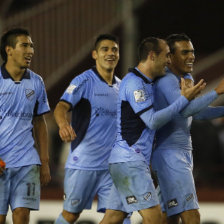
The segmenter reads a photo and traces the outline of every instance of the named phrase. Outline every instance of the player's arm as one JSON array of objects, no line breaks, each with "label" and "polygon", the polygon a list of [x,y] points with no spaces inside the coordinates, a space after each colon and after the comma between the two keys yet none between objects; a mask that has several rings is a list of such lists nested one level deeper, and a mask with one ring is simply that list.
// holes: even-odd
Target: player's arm
[{"label": "player's arm", "polygon": [[59,128],[59,134],[62,140],[66,142],[68,142],[72,141],[76,138],[76,134],[74,130],[70,124],[69,125],[68,117],[67,115],[71,107],[72,106],[68,103],[63,101],[60,101],[57,105],[54,112],[54,116],[57,124]]},{"label": "player's arm", "polygon": [[[218,96],[217,92],[221,92],[221,86],[216,90],[218,91],[214,90],[202,96],[196,98],[192,100],[191,101],[180,113],[185,117],[187,117],[192,116],[208,107]],[[157,84],[157,91],[161,91],[161,92],[166,99],[169,104],[173,103],[180,95],[181,93],[178,82],[172,77],[163,77]],[[194,87],[189,87],[192,88]]]},{"label": "player's arm", "polygon": [[204,88],[203,80],[202,80],[196,85],[190,88],[187,86],[183,78],[181,80],[181,95],[171,104],[167,107],[161,110],[155,112],[154,110],[150,110],[145,113],[141,114],[141,119],[145,122],[150,129],[156,130],[158,129],[168,122],[178,114],[188,103],[191,100]]},{"label": "player's arm", "polygon": [[165,108],[161,110],[157,111],[154,110],[153,107],[150,91],[147,93],[144,86],[142,86],[141,82],[137,83],[137,82],[129,84],[128,91],[126,91],[128,100],[131,104],[132,107],[136,113],[140,116],[143,121],[150,129],[154,130],[158,129],[165,124],[171,120],[176,115],[188,104],[189,100],[193,99],[196,94],[198,94],[198,93],[203,85],[202,81],[197,85],[192,88],[185,87],[185,83],[183,79],[182,78],[181,85],[182,89],[181,94],[172,104]]},{"label": "player's arm", "polygon": [[224,116],[224,106],[212,107],[211,108],[210,106],[206,108],[193,116],[193,119],[196,120],[208,120],[217,118],[222,117]]},{"label": "player's arm", "polygon": [[39,115],[41,116],[35,116],[33,122],[34,134],[39,153],[40,158],[41,162],[40,173],[40,177],[41,185],[47,185],[50,181],[51,179],[49,165],[49,160],[48,141],[48,134],[47,127],[44,115]]},{"label": "player's arm", "polygon": [[[188,117],[194,115],[196,119],[197,116],[195,115],[201,111],[204,111],[200,114],[202,115],[198,115],[198,120],[200,116],[206,116],[204,115],[207,113],[208,115],[208,117],[212,115],[211,112],[215,110],[213,109],[209,109],[208,107],[214,100],[218,98],[218,96],[224,94],[224,79],[220,81],[220,82],[214,90],[202,96],[198,97],[191,101],[191,102],[188,106],[188,107],[183,110],[182,113],[184,117]],[[207,111],[206,113],[205,113],[205,109],[207,108]],[[212,119],[212,117],[211,118],[207,118],[208,119]],[[219,111],[220,114],[220,109],[218,109]],[[203,119],[205,118],[200,118]],[[221,116],[223,116],[222,114]]]}]

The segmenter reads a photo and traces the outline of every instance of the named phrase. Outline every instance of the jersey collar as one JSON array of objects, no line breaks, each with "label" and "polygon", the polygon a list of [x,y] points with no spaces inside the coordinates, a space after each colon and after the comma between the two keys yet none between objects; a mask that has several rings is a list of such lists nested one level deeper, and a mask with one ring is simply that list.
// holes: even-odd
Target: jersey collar
[{"label": "jersey collar", "polygon": [[[5,67],[5,65],[4,63],[1,67],[2,78],[3,77],[5,79],[13,79],[11,80],[15,81],[8,72]],[[30,79],[30,75],[28,71],[26,69],[20,81],[23,79]]]},{"label": "jersey collar", "polygon": [[128,71],[133,73],[137,76],[143,79],[144,81],[145,82],[150,84],[151,82],[152,84],[152,80],[149,78],[148,78],[136,68],[129,68]]},{"label": "jersey collar", "polygon": [[[96,66],[93,66],[92,69],[95,74],[100,78],[100,80],[108,84],[99,73],[96,68]],[[116,83],[116,80],[114,75],[113,74],[112,85]]]}]

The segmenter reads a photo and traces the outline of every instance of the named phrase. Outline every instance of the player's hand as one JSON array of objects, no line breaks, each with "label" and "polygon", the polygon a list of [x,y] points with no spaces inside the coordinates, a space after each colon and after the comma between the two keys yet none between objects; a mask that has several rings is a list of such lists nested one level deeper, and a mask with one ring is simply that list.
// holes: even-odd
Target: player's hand
[{"label": "player's hand", "polygon": [[2,175],[5,169],[6,164],[5,163],[0,157],[0,175]]},{"label": "player's hand", "polygon": [[74,130],[71,126],[72,125],[66,124],[61,126],[60,126],[59,130],[59,134],[62,140],[62,141],[69,142],[73,141],[77,136],[76,135],[76,134]]},{"label": "player's hand", "polygon": [[45,186],[50,182],[51,178],[49,166],[48,162],[43,162],[40,167],[40,180],[41,186]]},{"label": "player's hand", "polygon": [[224,79],[222,79],[219,83],[217,87],[215,88],[215,92],[216,91],[218,95],[220,95],[224,93]]},{"label": "player's hand", "polygon": [[192,100],[193,99],[205,88],[206,84],[202,78],[195,86],[190,87],[189,88],[186,84],[184,79],[182,77],[181,80],[181,95],[185,96],[188,100]]},{"label": "player's hand", "polygon": [[185,83],[185,86],[189,88],[193,87],[194,86],[194,82],[190,79],[184,79]]}]

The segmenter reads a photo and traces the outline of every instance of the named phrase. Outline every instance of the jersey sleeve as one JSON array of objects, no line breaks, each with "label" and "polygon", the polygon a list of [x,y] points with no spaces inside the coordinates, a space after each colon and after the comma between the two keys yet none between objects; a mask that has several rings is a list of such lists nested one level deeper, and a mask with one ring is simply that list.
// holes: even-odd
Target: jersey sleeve
[{"label": "jersey sleeve", "polygon": [[[175,77],[176,76],[167,76],[165,77],[160,79],[157,84],[158,91],[161,91],[164,96],[169,104],[173,103],[181,94],[180,85],[178,81]],[[192,116],[204,109],[210,104],[219,96],[217,94],[214,90],[202,96],[198,97],[193,100],[191,100],[189,104],[180,112],[184,117],[187,117]]]},{"label": "jersey sleeve", "polygon": [[81,75],[79,75],[71,81],[71,82],[65,91],[60,99],[62,101],[64,101],[71,105],[71,107],[73,107],[84,97],[85,93],[88,88],[87,84],[89,79],[85,76]]},{"label": "jersey sleeve", "polygon": [[129,103],[136,114],[140,114],[149,109],[152,108],[152,87],[150,90],[148,87],[147,91],[144,84],[142,80],[137,79],[133,79],[126,83],[125,93],[126,99]]},{"label": "jersey sleeve", "polygon": [[193,116],[193,119],[196,120],[206,120],[218,118],[224,116],[224,106],[219,106],[215,107],[208,107],[198,113]]},{"label": "jersey sleeve", "polygon": [[34,111],[34,115],[36,116],[37,114],[38,116],[46,113],[50,111],[50,109],[47,96],[45,86],[43,81],[41,77],[39,77],[39,82],[37,88],[38,88],[37,91],[37,99]]},{"label": "jersey sleeve", "polygon": [[149,110],[140,115],[141,118],[148,127],[153,130],[157,130],[158,129],[164,125],[172,119],[188,104],[188,100],[183,96],[179,96],[179,98],[173,103],[167,107],[158,111],[150,110]]}]

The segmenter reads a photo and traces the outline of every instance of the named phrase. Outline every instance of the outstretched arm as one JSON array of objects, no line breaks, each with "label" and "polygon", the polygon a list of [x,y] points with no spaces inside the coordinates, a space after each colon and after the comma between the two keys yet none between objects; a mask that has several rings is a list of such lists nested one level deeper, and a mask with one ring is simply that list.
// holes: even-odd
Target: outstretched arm
[{"label": "outstretched arm", "polygon": [[[222,80],[216,88],[216,89],[202,96],[196,98],[191,101],[180,113],[185,117],[193,116],[206,108],[216,99],[218,98],[218,95],[220,95],[224,93],[224,80]],[[181,91],[180,89],[178,80],[173,76],[169,76],[162,78],[157,84],[157,91],[160,91],[165,98],[168,103],[171,104],[181,95]]]},{"label": "outstretched arm", "polygon": [[187,105],[188,101],[192,100],[205,86],[204,81],[202,80],[196,85],[189,88],[186,84],[183,78],[181,80],[181,96],[171,104],[167,107],[161,110],[155,112],[154,110],[150,110],[142,114],[141,117],[142,119],[149,128],[155,130],[160,128],[161,127],[173,118]]},{"label": "outstretched arm", "polygon": [[220,106],[216,107],[208,107],[198,113],[193,116],[193,119],[196,120],[206,120],[218,118],[224,116],[224,106]]},{"label": "outstretched arm", "polygon": [[[185,117],[189,117],[190,116],[195,115],[201,111],[205,110],[214,100],[218,98],[218,96],[223,94],[224,92],[224,79],[220,81],[220,82],[214,90],[202,96],[195,99],[182,111],[182,115]],[[210,112],[208,116],[211,116],[211,112],[213,112],[209,109],[207,110],[210,111]],[[204,115],[202,116],[205,116],[205,113],[203,112]],[[197,116],[200,117],[200,116],[201,115]],[[220,109],[219,112],[220,114]]]}]

